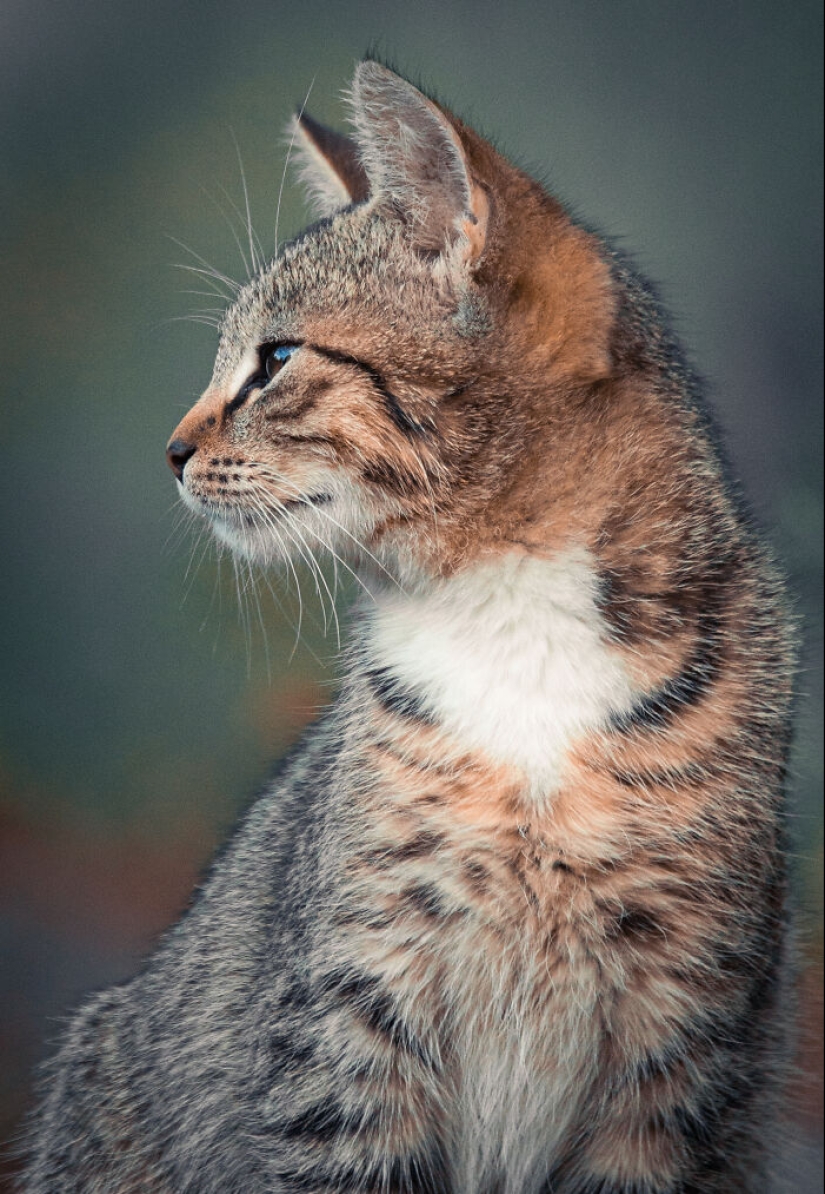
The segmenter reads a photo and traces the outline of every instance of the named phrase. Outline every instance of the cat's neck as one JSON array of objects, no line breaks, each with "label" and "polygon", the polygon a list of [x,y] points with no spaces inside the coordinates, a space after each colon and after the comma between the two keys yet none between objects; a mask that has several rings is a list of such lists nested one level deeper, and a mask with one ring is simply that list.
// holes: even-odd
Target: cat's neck
[{"label": "cat's neck", "polygon": [[462,747],[522,771],[528,791],[538,799],[551,794],[561,782],[567,750],[575,738],[606,725],[612,716],[630,710],[638,694],[620,659],[610,647],[608,631],[598,607],[598,579],[591,556],[576,547],[546,559],[515,550],[489,557],[447,579],[439,579],[409,592],[383,585],[366,609],[359,631],[361,659],[387,682],[404,691]]}]

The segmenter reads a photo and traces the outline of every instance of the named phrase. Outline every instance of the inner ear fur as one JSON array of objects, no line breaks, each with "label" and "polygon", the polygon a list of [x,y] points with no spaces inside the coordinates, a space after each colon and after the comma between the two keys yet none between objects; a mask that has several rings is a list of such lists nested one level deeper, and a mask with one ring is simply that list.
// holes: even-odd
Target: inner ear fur
[{"label": "inner ear fur", "polygon": [[480,257],[486,245],[489,207],[486,190],[472,173],[458,126],[431,100],[405,80],[374,61],[364,61],[357,68],[351,90],[352,119],[356,132],[356,140],[372,197],[393,209],[406,223],[415,246],[425,251],[455,251],[466,264],[474,264]]},{"label": "inner ear fur", "polygon": [[352,139],[321,124],[302,110],[294,115],[289,131],[301,181],[306,189],[311,207],[317,217],[329,216],[349,205],[367,200],[369,194],[369,181],[361,163],[357,146]]}]

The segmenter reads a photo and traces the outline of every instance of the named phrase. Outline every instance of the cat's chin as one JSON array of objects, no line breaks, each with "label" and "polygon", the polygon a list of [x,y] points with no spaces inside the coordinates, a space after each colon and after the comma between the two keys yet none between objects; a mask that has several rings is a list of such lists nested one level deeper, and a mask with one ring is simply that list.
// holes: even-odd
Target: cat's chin
[{"label": "cat's chin", "polygon": [[268,527],[263,527],[249,514],[240,509],[236,510],[226,506],[217,507],[207,500],[193,494],[184,486],[179,486],[180,495],[187,508],[208,523],[210,529],[220,544],[229,548],[234,555],[260,565],[265,565],[285,559],[287,553],[283,546],[278,544],[272,530]]},{"label": "cat's chin", "polygon": [[211,528],[217,540],[231,550],[234,555],[260,565],[268,565],[286,558],[287,552],[274,541],[272,533],[253,525],[243,525],[231,522],[219,517],[209,517]]}]

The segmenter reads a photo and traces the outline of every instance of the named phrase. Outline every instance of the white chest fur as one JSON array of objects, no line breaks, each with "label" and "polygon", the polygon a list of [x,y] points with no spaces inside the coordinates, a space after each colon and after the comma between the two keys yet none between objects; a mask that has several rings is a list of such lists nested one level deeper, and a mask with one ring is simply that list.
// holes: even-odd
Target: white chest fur
[{"label": "white chest fur", "polygon": [[604,725],[611,714],[629,711],[637,694],[622,663],[608,645],[606,627],[597,605],[597,577],[589,554],[577,548],[548,560],[511,553],[474,567],[411,596],[389,590],[381,594],[368,619],[367,640],[372,663],[390,670],[399,683],[415,690],[442,724],[461,744],[523,771],[535,799],[552,794],[562,778],[566,753],[573,738]]}]

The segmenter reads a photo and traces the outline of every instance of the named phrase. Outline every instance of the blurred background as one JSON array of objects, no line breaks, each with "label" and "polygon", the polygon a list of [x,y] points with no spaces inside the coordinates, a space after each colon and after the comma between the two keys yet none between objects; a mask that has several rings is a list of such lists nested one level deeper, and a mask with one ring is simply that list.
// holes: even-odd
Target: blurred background
[{"label": "blurred background", "polygon": [[[208,262],[233,277],[242,276],[243,161],[253,223],[267,251],[273,247],[288,114],[307,97],[317,118],[341,124],[340,90],[370,47],[422,82],[545,181],[585,219],[620,239],[661,287],[696,366],[704,374],[749,501],[792,579],[805,632],[791,796],[796,890],[801,913],[800,1042],[788,1166],[790,1190],[820,1189],[822,934],[822,696],[821,5],[700,0],[486,2],[385,0],[381,5],[323,0],[176,3],[152,0],[4,0],[0,12],[0,113],[3,295],[2,340],[0,721],[0,1139],[10,1140],[30,1093],[30,1072],[59,1032],[63,1016],[85,991],[131,974],[155,937],[184,907],[200,870],[278,756],[326,700],[335,681],[335,636],[325,633],[311,582],[301,577],[306,607],[299,639],[295,588],[282,579],[241,610],[230,570],[178,520],[163,448],[173,427],[209,379],[216,334],[183,316],[220,305],[199,276],[176,267]],[[280,211],[280,235],[294,234],[305,220],[299,190],[287,176]]]}]

